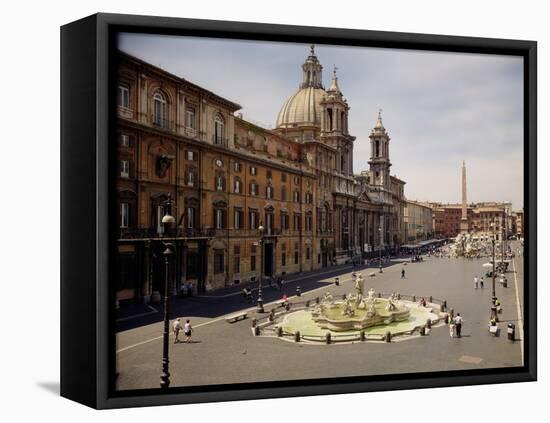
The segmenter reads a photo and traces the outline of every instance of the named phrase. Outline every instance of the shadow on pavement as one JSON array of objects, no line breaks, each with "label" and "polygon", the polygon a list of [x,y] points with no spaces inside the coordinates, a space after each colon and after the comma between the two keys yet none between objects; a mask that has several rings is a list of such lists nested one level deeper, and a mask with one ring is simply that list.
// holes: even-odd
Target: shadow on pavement
[{"label": "shadow on pavement", "polygon": [[[211,318],[215,318],[255,306],[257,301],[258,284],[250,283],[226,288],[204,295],[184,298],[174,297],[170,299],[170,319],[180,316],[187,316]],[[264,304],[281,299],[284,294],[290,297],[296,294],[296,289],[299,285],[302,295],[312,290],[333,285],[335,277],[354,271],[377,271],[378,267],[374,268],[363,265],[354,267],[349,266],[339,266],[331,270],[324,269],[323,274],[319,276],[318,272],[309,274],[301,274],[291,279],[286,280],[281,290],[266,285],[262,286],[262,295]],[[156,304],[152,306],[158,311],[153,313],[148,306],[143,304],[132,304],[120,308],[117,312],[116,332],[120,332],[160,322],[164,319],[163,304]],[[252,289],[253,301],[246,301],[241,290],[246,286]],[[395,264],[400,261],[389,261],[382,266],[387,267]]]}]

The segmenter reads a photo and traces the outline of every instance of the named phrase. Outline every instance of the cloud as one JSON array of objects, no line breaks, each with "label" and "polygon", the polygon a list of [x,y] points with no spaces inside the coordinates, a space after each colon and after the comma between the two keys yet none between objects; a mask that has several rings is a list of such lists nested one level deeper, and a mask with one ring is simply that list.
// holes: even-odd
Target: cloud
[{"label": "cloud", "polygon": [[[460,198],[460,166],[463,159],[467,161],[469,201],[512,200],[515,208],[523,207],[523,63],[520,57],[318,45],[315,52],[324,66],[324,83],[328,85],[333,65],[338,67],[339,84],[350,105],[350,132],[357,137],[354,149],[354,169],[356,173],[366,168],[370,151],[368,135],[375,122],[378,109],[382,107],[384,124],[391,136],[390,150],[393,173],[406,180],[406,197],[422,200],[457,202]],[[309,46],[304,44],[228,40],[135,34],[125,34],[120,37],[119,48],[217,93],[241,105],[244,116],[267,126],[274,125],[279,109],[286,99],[296,91],[301,80],[301,65],[309,52]]]}]

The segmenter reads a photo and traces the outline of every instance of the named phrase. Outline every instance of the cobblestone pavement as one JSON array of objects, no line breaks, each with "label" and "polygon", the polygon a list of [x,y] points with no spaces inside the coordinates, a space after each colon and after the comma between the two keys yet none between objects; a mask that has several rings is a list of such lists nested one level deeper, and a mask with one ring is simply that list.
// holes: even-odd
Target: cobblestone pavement
[{"label": "cobblestone pavement", "polygon": [[[490,336],[487,327],[490,313],[491,291],[491,280],[486,278],[484,289],[474,289],[473,277],[485,273],[482,265],[487,259],[472,260],[440,258],[429,258],[422,263],[407,264],[395,263],[373,278],[367,275],[378,269],[369,268],[361,270],[366,280],[365,288],[383,292],[399,292],[403,294],[446,299],[449,306],[464,317],[463,335],[462,339],[450,339],[447,327],[435,327],[428,336],[392,343],[367,343],[320,345],[286,342],[275,338],[253,337],[250,328],[255,311],[250,310],[249,318],[232,324],[226,322],[223,315],[250,307],[239,295],[210,298],[197,298],[176,303],[171,317],[189,318],[194,325],[193,344],[170,343],[170,362],[171,386],[183,386],[334,377],[520,366],[522,362],[522,341],[510,342],[506,336],[506,324],[513,321],[518,327],[518,317],[522,312],[517,303],[517,297],[523,302],[523,257],[516,257],[513,263],[517,273],[508,272],[508,287],[504,288],[497,282],[497,296],[502,301],[503,312],[500,316],[501,337]],[[146,315],[135,323],[125,320],[119,325],[117,363],[119,373],[117,389],[157,388],[159,380],[162,354],[162,323],[157,315],[149,324]],[[312,299],[328,290],[337,295],[353,291],[350,267],[338,269],[341,286],[332,285],[336,271],[310,277],[305,275],[299,280],[288,284],[285,289],[290,295],[298,283],[305,292],[301,299]],[[279,291],[265,288],[266,310],[271,309],[269,302],[281,296]],[[406,268],[406,279],[399,278],[402,267]],[[519,326],[515,336],[520,337]]]}]

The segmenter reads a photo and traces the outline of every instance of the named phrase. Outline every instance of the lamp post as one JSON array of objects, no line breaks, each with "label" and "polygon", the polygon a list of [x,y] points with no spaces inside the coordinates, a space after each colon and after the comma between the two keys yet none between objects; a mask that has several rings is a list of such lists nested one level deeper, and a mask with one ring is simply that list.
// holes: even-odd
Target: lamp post
[{"label": "lamp post", "polygon": [[[169,266],[170,258],[173,254],[171,243],[165,243],[166,248],[163,253],[165,260],[165,276],[164,299],[164,320],[163,343],[162,374],[161,372],[160,385],[161,389],[168,389],[170,383],[169,376],[170,378],[169,367],[169,303],[168,299],[169,277]],[[170,208],[171,204],[170,199],[166,202],[165,213],[161,221],[165,232],[167,227],[172,227],[175,223],[175,218],[170,213]]]},{"label": "lamp post", "polygon": [[378,228],[379,234],[379,273],[383,273],[382,266],[382,228],[380,227]]},{"label": "lamp post", "polygon": [[506,216],[504,211],[504,215],[502,229],[501,249],[501,268],[503,272],[504,270],[504,257],[505,247],[504,243],[506,238]]},{"label": "lamp post", "polygon": [[491,226],[493,231],[492,244],[492,299],[491,312],[493,317],[497,319],[497,312],[495,304],[496,300],[495,281],[495,248],[496,238],[495,225],[494,220],[491,224]]},{"label": "lamp post", "polygon": [[264,235],[265,229],[261,222],[259,228],[260,236],[259,244],[260,248],[260,267],[259,284],[257,304],[257,311],[260,313],[264,313],[263,301],[262,294],[262,287],[263,267],[264,255],[263,251],[264,245]]}]

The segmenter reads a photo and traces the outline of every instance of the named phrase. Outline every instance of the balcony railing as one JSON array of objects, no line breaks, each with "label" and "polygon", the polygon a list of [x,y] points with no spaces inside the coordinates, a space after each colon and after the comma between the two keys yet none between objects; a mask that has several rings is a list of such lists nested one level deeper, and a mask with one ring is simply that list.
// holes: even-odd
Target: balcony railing
[{"label": "balcony railing", "polygon": [[160,116],[151,115],[151,124],[156,127],[160,128],[167,131],[173,131],[173,126],[170,120],[169,119],[158,117]]},{"label": "balcony railing", "polygon": [[217,236],[221,236],[216,231],[228,231],[226,230],[218,230],[211,228],[178,228],[176,232],[168,231],[165,233],[159,233],[157,229],[153,228],[119,228],[119,239],[141,239],[160,238],[164,237],[169,238],[211,238]]},{"label": "balcony railing", "polygon": [[[163,234],[158,232],[156,228],[119,228],[118,239],[144,239],[175,238],[212,238],[217,237],[221,238],[231,236],[261,237],[259,229],[235,229],[199,228],[178,228],[176,232],[170,231]],[[278,228],[266,229],[263,236],[278,236],[282,234],[282,230]]]},{"label": "balcony railing", "polygon": [[212,137],[213,144],[216,145],[226,147],[228,146],[228,139],[214,134]]}]

